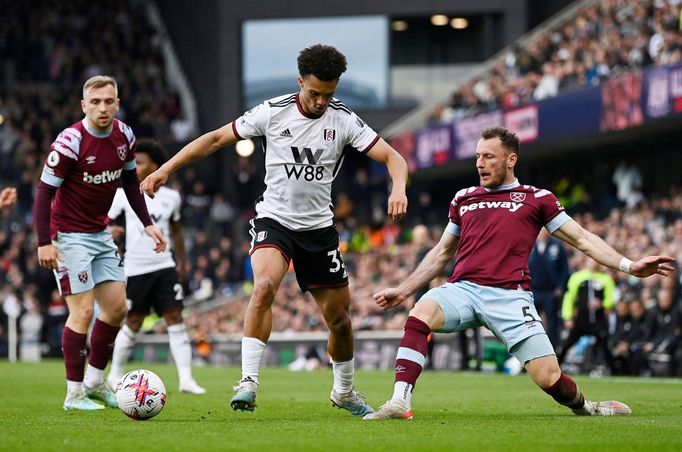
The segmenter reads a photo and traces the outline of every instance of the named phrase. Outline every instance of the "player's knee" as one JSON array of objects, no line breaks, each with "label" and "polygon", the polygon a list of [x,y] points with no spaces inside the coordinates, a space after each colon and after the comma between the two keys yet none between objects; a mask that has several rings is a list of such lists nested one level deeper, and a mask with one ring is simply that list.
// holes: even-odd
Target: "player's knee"
[{"label": "player's knee", "polygon": [[277,285],[274,280],[265,278],[259,280],[254,287],[251,302],[256,307],[269,307],[274,299],[277,289]]},{"label": "player's knee", "polygon": [[140,331],[142,324],[144,320],[144,316],[137,313],[130,312],[127,317],[126,322],[127,326],[133,331],[136,332]]},{"label": "player's knee", "polygon": [[73,307],[70,311],[69,316],[70,320],[82,329],[87,330],[93,318],[94,314],[94,307],[79,307],[77,308]]},{"label": "player's knee", "polygon": [[174,309],[170,309],[166,311],[163,315],[165,321],[167,325],[172,325],[181,323],[183,320],[182,314],[180,309]]},{"label": "player's knee", "polygon": [[438,314],[440,313],[440,308],[437,302],[433,300],[423,300],[415,305],[409,312],[409,316],[414,317],[422,321],[431,327],[433,327]]},{"label": "player's knee", "polygon": [[561,369],[557,366],[545,366],[537,370],[533,376],[532,375],[533,379],[539,387],[543,389],[547,389],[553,386],[557,382],[561,375]]},{"label": "player's knee", "polygon": [[344,312],[343,314],[334,317],[328,321],[328,325],[330,330],[337,334],[348,334],[352,332],[352,326],[350,318],[348,314]]}]

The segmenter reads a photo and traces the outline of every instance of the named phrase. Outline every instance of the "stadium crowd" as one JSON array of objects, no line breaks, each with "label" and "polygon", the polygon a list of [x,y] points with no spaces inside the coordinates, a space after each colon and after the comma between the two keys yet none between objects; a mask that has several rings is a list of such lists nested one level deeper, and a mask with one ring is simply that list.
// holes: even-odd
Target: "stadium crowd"
[{"label": "stadium crowd", "polygon": [[[46,344],[49,354],[59,354],[62,328],[67,315],[67,305],[57,292],[53,274],[38,267],[31,212],[33,196],[45,154],[58,131],[80,119],[78,91],[83,80],[96,73],[112,73],[120,84],[121,118],[132,127],[138,137],[153,136],[167,143],[174,141],[173,122],[181,117],[177,93],[166,83],[157,34],[135,2],[86,2],[80,0],[66,3],[24,2],[0,2],[9,19],[0,30],[0,60],[5,69],[0,76],[0,187],[16,186],[19,198],[17,205],[0,211],[0,356],[7,356],[7,313],[19,306],[22,314],[19,320],[23,342]],[[679,1],[616,2],[609,0],[581,11],[574,20],[497,64],[488,76],[465,85],[455,96],[446,120],[491,108],[510,107],[536,98],[538,87],[543,96],[555,95],[561,90],[593,83],[623,70],[654,64],[668,64],[680,60]],[[416,264],[417,245],[411,243],[411,226],[424,222],[438,235],[447,217],[431,205],[428,191],[413,193],[407,220],[399,226],[385,219],[385,188],[362,167],[339,179],[335,213],[346,265],[351,275],[352,315],[354,330],[401,330],[410,304],[389,312],[378,311],[371,294],[404,279]],[[241,333],[251,274],[246,233],[253,210],[249,202],[232,205],[221,193],[209,193],[204,182],[190,166],[171,183],[184,195],[183,218],[188,259],[188,293],[196,303],[187,312],[186,323],[197,339],[210,337],[213,333]],[[616,371],[638,374],[648,372],[646,356],[652,353],[670,356],[680,362],[681,299],[679,273],[673,281],[655,277],[642,281],[613,273],[617,291],[610,332]],[[611,211],[607,217],[576,208],[576,219],[627,255],[666,254],[682,259],[682,189],[673,189],[668,196],[644,197]],[[310,296],[302,294],[293,278],[286,278],[273,306],[273,332],[326,330]],[[238,159],[231,175],[245,192],[256,189],[258,170],[249,159]],[[205,302],[219,296],[228,301],[213,309],[204,309]],[[569,252],[571,272],[583,267],[582,259]],[[666,308],[674,319],[662,328],[657,320]],[[671,308],[661,307],[661,298],[670,293]],[[72,25],[58,28],[57,18]],[[681,373],[671,364],[666,373]]]},{"label": "stadium crowd", "polygon": [[430,117],[430,123],[447,123],[483,112],[501,108],[508,109],[587,86],[594,86],[609,78],[653,65],[668,65],[682,61],[682,39],[679,2],[675,0],[602,0],[581,9],[566,22],[534,38],[525,46],[516,46],[506,56],[494,61],[487,73],[465,83],[454,92],[449,100],[435,108]]}]

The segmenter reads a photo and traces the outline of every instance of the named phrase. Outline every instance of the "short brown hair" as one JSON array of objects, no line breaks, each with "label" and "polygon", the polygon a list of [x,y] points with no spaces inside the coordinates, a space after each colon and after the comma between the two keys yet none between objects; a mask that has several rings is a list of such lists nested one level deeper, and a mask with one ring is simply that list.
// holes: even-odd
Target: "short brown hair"
[{"label": "short brown hair", "polygon": [[505,128],[501,127],[493,127],[484,129],[481,133],[481,138],[485,140],[495,138],[495,137],[499,138],[504,148],[511,152],[518,154],[519,153],[520,143],[518,136],[514,133]]},{"label": "short brown hair", "polygon": [[85,98],[87,92],[93,89],[97,89],[103,87],[107,85],[112,85],[118,96],[117,84],[116,80],[112,76],[102,75],[97,75],[88,79],[83,86],[83,98]]}]

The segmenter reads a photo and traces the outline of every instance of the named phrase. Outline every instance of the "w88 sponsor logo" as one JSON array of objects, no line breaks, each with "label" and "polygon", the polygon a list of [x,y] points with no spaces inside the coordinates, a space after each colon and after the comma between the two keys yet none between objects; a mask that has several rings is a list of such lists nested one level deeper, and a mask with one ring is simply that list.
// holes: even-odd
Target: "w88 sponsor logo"
[{"label": "w88 sponsor logo", "polygon": [[[324,166],[317,164],[324,149],[316,149],[314,154],[311,148],[302,148],[300,151],[298,147],[291,146],[294,161],[293,165],[285,164],[285,170],[288,178],[291,179],[293,177],[297,180],[302,179],[307,181],[320,180],[324,177]],[[304,163],[304,159],[308,161],[308,164]]]}]

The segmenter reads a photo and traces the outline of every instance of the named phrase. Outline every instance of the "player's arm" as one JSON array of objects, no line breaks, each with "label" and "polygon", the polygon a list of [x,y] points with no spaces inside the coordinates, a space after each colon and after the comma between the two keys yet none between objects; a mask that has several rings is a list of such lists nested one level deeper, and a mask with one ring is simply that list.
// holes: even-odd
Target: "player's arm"
[{"label": "player's arm", "polygon": [[387,213],[394,221],[398,221],[405,216],[407,209],[406,185],[408,174],[408,169],[407,164],[403,157],[383,139],[381,137],[367,153],[369,157],[378,162],[383,163],[387,167],[392,183],[392,190],[388,200],[388,208]]},{"label": "player's arm", "polygon": [[204,158],[225,146],[236,142],[238,139],[233,130],[232,122],[220,128],[204,134],[191,142],[184,147],[176,154],[159,168],[144,179],[140,185],[140,190],[152,198],[158,189],[167,182],[169,176],[180,168],[190,163]]},{"label": "player's arm", "polygon": [[568,243],[601,264],[613,269],[628,273],[638,277],[646,277],[656,274],[667,276],[675,270],[673,263],[675,258],[668,256],[648,256],[633,262],[623,256],[606,243],[603,239],[585,229],[573,220],[569,219],[553,233],[554,236]]},{"label": "player's arm", "polygon": [[121,177],[123,190],[127,199],[132,209],[143,225],[147,234],[153,239],[156,245],[154,249],[157,253],[164,251],[168,242],[158,228],[154,225],[148,212],[147,206],[143,195],[138,188],[138,181],[135,169],[132,169],[124,169]]},{"label": "player's arm", "polygon": [[424,286],[441,273],[446,266],[453,258],[457,250],[459,242],[459,236],[453,234],[446,230],[443,234],[439,242],[426,255],[422,261],[409,277],[396,288],[388,288],[374,294],[375,302],[384,309],[392,308],[400,304],[415,293],[419,288]]},{"label": "player's arm", "polygon": [[185,279],[187,275],[187,265],[186,254],[183,235],[183,228],[181,222],[170,222],[170,232],[176,263],[178,275],[181,281]]}]

